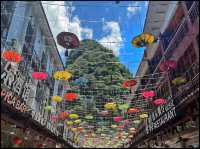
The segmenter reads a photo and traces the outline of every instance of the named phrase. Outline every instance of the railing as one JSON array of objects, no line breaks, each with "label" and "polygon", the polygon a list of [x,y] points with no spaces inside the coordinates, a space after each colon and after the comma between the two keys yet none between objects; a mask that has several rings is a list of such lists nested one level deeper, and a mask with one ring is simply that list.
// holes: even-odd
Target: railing
[{"label": "railing", "polygon": [[192,23],[194,23],[194,21],[195,21],[198,16],[199,18],[199,2],[197,1],[195,2],[194,2],[189,11],[189,17]]}]

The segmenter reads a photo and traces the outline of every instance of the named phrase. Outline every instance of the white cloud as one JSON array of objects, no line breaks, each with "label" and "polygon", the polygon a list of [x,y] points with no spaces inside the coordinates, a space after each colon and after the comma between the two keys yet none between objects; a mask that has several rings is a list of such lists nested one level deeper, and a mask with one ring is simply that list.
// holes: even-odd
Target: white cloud
[{"label": "white cloud", "polygon": [[[111,22],[106,22],[103,27],[103,31],[108,32],[110,32],[110,34],[100,39],[99,42],[104,46],[114,51],[112,52],[117,56],[119,56],[119,50],[123,43],[122,42],[122,36],[120,31],[120,27],[118,22],[110,21]],[[115,43],[112,43],[113,41]],[[111,43],[109,43],[110,41]]]},{"label": "white cloud", "polygon": [[[75,17],[71,18],[71,13],[69,12],[73,12],[76,9],[73,5],[72,7],[72,2],[66,2],[71,7],[63,6],[67,4],[66,3],[63,1],[43,1],[42,3],[50,25],[54,38],[61,32],[65,31],[67,32],[71,32],[77,35],[77,36],[81,41],[83,38],[87,38],[91,39],[93,36],[93,30],[91,29],[82,27],[79,19],[78,16],[73,16]],[[60,53],[64,53],[65,49],[61,47],[57,44]]]},{"label": "white cloud", "polygon": [[[129,18],[134,15],[141,11],[142,7],[141,9],[141,5],[138,5],[141,3],[137,2],[132,2],[134,3],[130,4],[129,5],[127,8],[127,15]],[[138,6],[139,6],[139,7],[138,8]]]}]

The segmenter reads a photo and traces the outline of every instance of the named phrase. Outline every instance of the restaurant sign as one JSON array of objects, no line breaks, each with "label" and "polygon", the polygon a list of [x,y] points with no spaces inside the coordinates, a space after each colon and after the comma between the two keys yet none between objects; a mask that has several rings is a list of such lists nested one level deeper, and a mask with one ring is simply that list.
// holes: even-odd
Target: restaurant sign
[{"label": "restaurant sign", "polygon": [[26,103],[29,98],[30,91],[31,87],[31,78],[28,76],[23,76],[16,66],[12,66],[14,65],[10,62],[6,62],[2,60],[1,61],[1,86],[2,88],[1,93],[1,97],[2,101],[9,105],[15,109],[21,112],[25,112],[29,109]]},{"label": "restaurant sign", "polygon": [[171,119],[175,117],[176,115],[175,106],[172,99],[170,98],[168,101],[168,103],[164,105],[160,106],[154,111],[152,112],[146,121],[146,130],[147,134],[148,134],[154,130],[158,128],[162,125],[169,121]]}]

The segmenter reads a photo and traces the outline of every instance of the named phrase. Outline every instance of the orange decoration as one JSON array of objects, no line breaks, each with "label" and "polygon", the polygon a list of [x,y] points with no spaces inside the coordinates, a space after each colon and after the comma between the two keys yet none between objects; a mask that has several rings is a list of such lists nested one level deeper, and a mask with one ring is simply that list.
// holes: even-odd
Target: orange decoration
[{"label": "orange decoration", "polygon": [[22,59],[22,58],[20,54],[13,50],[7,50],[3,52],[2,57],[6,60],[12,62],[14,62],[19,63]]},{"label": "orange decoration", "polygon": [[129,88],[135,85],[136,85],[137,82],[134,80],[125,80],[122,85],[123,88]]},{"label": "orange decoration", "polygon": [[64,119],[68,117],[69,115],[69,113],[67,112],[60,112],[59,117],[60,119]]}]

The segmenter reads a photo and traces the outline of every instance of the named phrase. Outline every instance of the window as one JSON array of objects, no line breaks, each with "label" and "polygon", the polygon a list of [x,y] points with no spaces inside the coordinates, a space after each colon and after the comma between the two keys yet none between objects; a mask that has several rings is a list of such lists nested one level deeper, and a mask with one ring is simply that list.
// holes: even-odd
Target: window
[{"label": "window", "polygon": [[15,2],[13,1],[1,1],[1,38],[5,39],[6,41],[8,31],[9,29],[12,18],[14,12]]}]

